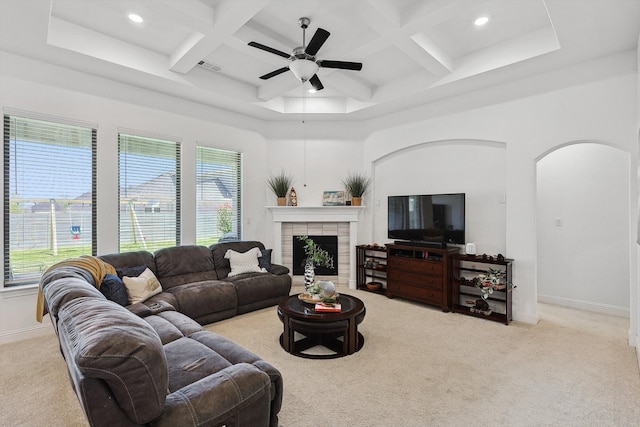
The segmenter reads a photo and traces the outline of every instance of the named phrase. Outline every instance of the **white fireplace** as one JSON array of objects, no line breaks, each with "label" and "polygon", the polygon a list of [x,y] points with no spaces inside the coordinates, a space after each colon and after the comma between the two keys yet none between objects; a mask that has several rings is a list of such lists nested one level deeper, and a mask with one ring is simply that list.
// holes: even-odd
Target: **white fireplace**
[{"label": "white fireplace", "polygon": [[[355,247],[357,243],[358,221],[362,206],[315,206],[309,207],[271,206],[266,208],[272,213],[273,221],[273,240],[274,244],[272,257],[274,262],[286,266],[292,271],[293,253],[292,237],[300,235],[315,235],[338,236],[338,270],[337,285],[348,285],[352,290],[356,288],[355,274],[356,270]],[[336,281],[336,276],[327,276],[328,280]],[[294,276],[294,283],[297,279],[302,283],[302,277]]]}]

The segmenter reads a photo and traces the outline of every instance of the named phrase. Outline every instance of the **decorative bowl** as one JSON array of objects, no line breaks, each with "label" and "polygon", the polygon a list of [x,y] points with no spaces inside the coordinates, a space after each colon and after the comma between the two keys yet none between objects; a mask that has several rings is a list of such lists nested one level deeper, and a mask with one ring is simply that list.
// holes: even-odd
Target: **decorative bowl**
[{"label": "decorative bowl", "polygon": [[[298,295],[298,298],[304,302],[312,304],[319,303],[321,302],[323,297],[318,294],[312,294],[302,293]],[[333,294],[329,296],[337,299],[339,295],[338,293]]]},{"label": "decorative bowl", "polygon": [[382,283],[380,282],[370,282],[366,284],[367,289],[370,290],[377,291],[375,290],[380,290],[382,287]]}]

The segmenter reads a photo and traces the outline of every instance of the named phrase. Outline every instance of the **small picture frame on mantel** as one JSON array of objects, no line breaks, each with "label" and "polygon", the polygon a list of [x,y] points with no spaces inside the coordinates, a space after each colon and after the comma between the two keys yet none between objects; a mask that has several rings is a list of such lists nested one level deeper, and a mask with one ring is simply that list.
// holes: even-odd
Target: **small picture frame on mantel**
[{"label": "small picture frame on mantel", "polygon": [[323,206],[344,206],[345,202],[345,191],[324,191],[323,196]]}]

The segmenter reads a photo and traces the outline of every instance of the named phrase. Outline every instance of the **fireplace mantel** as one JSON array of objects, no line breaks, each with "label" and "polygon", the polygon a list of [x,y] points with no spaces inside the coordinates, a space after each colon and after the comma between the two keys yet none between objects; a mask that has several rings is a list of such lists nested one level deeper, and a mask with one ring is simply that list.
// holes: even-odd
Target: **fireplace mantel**
[{"label": "fireplace mantel", "polygon": [[267,206],[266,208],[271,212],[274,224],[273,233],[274,249],[273,254],[274,262],[278,263],[282,262],[282,223],[288,223],[303,222],[310,223],[314,222],[321,223],[326,222],[343,223],[349,223],[349,287],[355,289],[356,285],[355,274],[355,246],[357,243],[357,225],[359,218],[359,214],[365,206]]},{"label": "fireplace mantel", "polygon": [[267,208],[272,212],[273,222],[357,222],[360,212],[365,206],[284,206],[268,206]]}]

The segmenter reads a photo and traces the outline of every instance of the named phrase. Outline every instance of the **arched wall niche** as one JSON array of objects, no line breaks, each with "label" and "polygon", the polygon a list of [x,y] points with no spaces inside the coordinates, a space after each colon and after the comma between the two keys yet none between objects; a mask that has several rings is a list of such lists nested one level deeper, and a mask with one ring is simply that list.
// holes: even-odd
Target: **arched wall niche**
[{"label": "arched wall niche", "polygon": [[472,139],[453,139],[423,142],[386,153],[371,162],[371,175],[374,181],[374,192],[368,202],[373,204],[372,225],[372,242],[388,242],[387,233],[387,197],[393,195],[459,193],[466,193],[466,242],[476,242],[479,253],[496,254],[505,253],[506,243],[506,142]]}]

